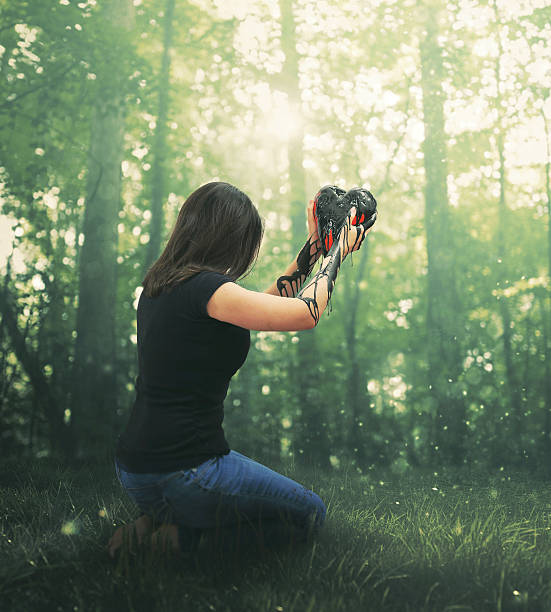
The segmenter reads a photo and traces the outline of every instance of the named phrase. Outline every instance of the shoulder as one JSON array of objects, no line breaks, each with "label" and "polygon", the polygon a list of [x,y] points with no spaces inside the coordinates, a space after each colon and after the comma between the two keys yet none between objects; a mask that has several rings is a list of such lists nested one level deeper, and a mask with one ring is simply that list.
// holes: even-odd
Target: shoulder
[{"label": "shoulder", "polygon": [[217,288],[221,285],[230,282],[235,282],[232,278],[226,274],[207,270],[199,271],[185,281],[181,283],[182,286],[186,286],[193,290],[196,290],[200,288],[208,288],[212,287]]},{"label": "shoulder", "polygon": [[234,281],[228,275],[210,270],[203,270],[194,273],[186,278],[175,283],[172,288],[179,291],[196,289],[197,287]]},{"label": "shoulder", "polygon": [[222,273],[204,270],[197,273],[188,279],[180,283],[179,290],[182,294],[186,296],[186,303],[189,303],[189,309],[192,313],[201,318],[209,316],[206,308],[207,304],[212,296],[222,285],[233,284],[233,279],[229,276]]}]

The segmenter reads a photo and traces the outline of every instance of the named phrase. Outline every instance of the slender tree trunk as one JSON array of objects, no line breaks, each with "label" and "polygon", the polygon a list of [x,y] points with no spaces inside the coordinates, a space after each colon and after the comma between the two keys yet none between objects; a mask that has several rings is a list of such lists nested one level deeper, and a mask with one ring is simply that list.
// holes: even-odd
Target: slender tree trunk
[{"label": "slender tree trunk", "polygon": [[367,463],[376,459],[372,453],[367,452],[367,444],[374,431],[375,420],[370,414],[370,397],[365,384],[364,367],[360,368],[356,347],[357,318],[360,295],[359,281],[363,278],[367,265],[369,253],[369,237],[367,237],[358,255],[360,260],[358,267],[354,272],[354,279],[350,279],[343,287],[346,292],[347,313],[345,335],[348,359],[347,394],[347,401],[346,408],[350,415],[349,426],[347,441],[350,454],[362,469],[366,467]]},{"label": "slender tree trunk", "polygon": [[[72,343],[71,331],[59,326],[67,307],[65,303],[66,293],[57,279],[46,274],[41,276],[45,286],[44,294],[48,296],[48,301],[44,316],[40,324],[40,331],[44,333],[44,338],[39,340],[41,360],[51,365],[52,373],[48,380],[51,389],[55,391],[61,413],[71,409],[70,398],[72,381],[70,369],[66,366],[71,359]],[[65,245],[58,240],[54,249],[52,244],[48,242],[45,255],[52,265],[52,270],[63,268],[63,259],[65,255]],[[61,426],[68,428],[64,420]],[[52,222],[50,228],[55,227],[55,222]]]},{"label": "slender tree trunk", "polygon": [[458,335],[460,327],[457,305],[451,229],[447,187],[446,138],[444,128],[444,94],[442,88],[444,73],[441,50],[438,44],[438,3],[426,3],[424,7],[426,18],[426,32],[420,44],[421,68],[425,138],[423,146],[426,181],[425,194],[425,217],[428,263],[428,311],[427,316],[428,382],[436,417],[436,434],[433,442],[433,458],[435,462],[442,461],[457,465],[463,463],[466,436],[465,407],[457,381],[461,368],[461,355]]},{"label": "slender tree trunk", "polygon": [[255,456],[261,446],[254,437],[246,434],[251,431],[251,415],[256,409],[256,394],[252,388],[254,373],[256,367],[255,352],[252,348],[246,362],[236,376],[232,378],[230,389],[231,393],[224,402],[224,427],[230,447],[249,456]]},{"label": "slender tree trunk", "polygon": [[[530,391],[531,391],[530,377],[531,373],[531,359],[532,333],[532,319],[530,315],[534,313],[526,313],[525,326],[524,362],[523,382],[522,389],[522,398],[523,406],[529,406],[531,397]],[[526,416],[523,412],[523,417]],[[545,317],[545,310],[544,315]]]},{"label": "slender tree trunk", "polygon": [[[548,306],[547,311],[548,323],[547,327],[549,331],[546,335],[545,342],[545,386],[544,390],[545,404],[544,437],[544,455],[545,465],[550,466],[548,469],[551,470],[551,138],[548,122],[543,107],[541,111],[545,130],[547,159],[545,166],[545,180],[548,218],[548,271],[547,288]],[[542,309],[542,316],[545,317],[545,309]]]},{"label": "slender tree trunk", "polygon": [[[513,358],[512,336],[511,325],[512,320],[507,300],[504,296],[498,296],[499,310],[502,319],[503,331],[502,335],[505,369],[513,416],[513,435],[516,439],[516,444],[519,461],[523,462],[522,435],[523,422],[522,417],[522,401]],[[499,289],[504,289],[509,285],[507,259],[507,250],[505,246],[505,234],[508,223],[508,208],[506,203],[505,192],[504,144],[501,130],[497,137],[499,160],[499,172],[500,192],[498,206],[498,218],[496,244],[497,244],[498,276]]]},{"label": "slender tree trunk", "polygon": [[[121,195],[121,165],[123,157],[123,128],[124,102],[120,86],[113,87],[113,67],[104,66],[97,76],[98,96],[92,122],[86,201],[83,227],[84,241],[80,255],[79,301],[77,312],[73,399],[71,426],[74,440],[78,440],[77,457],[82,458],[106,452],[112,447],[117,401],[115,320],[116,306],[116,262],[118,239],[117,229]],[[121,28],[130,29],[132,21],[132,3],[128,0],[112,0],[104,7],[104,17],[107,22],[119,24]],[[128,77],[124,74],[120,74],[119,83]]]},{"label": "slender tree trunk", "polygon": [[158,88],[158,109],[153,148],[151,218],[149,234],[149,241],[146,255],[144,275],[152,264],[158,258],[162,239],[163,218],[163,205],[166,191],[165,182],[165,166],[167,143],[167,125],[169,106],[170,68],[174,9],[175,0],[166,0],[164,19],[164,27],[163,50]]},{"label": "slender tree trunk", "polygon": [[33,398],[32,405],[32,409],[30,418],[29,423],[28,444],[27,455],[30,459],[34,457],[34,434],[36,417],[38,406],[38,399],[36,393]]},{"label": "slender tree trunk", "polygon": [[[306,330],[299,333],[297,347],[297,367],[293,382],[301,414],[297,434],[293,442],[293,449],[296,456],[321,467],[329,467],[329,444],[327,428],[323,426],[325,412],[321,395],[318,388],[318,366],[316,362],[316,351],[315,330]],[[292,134],[288,142],[289,176],[291,196],[291,210],[293,245],[295,252],[302,247],[307,237],[305,219],[307,201],[311,198],[306,196],[303,163],[303,149],[304,131],[302,126]],[[282,32],[281,43],[285,58],[282,74],[282,81],[293,116],[301,117],[301,103],[299,81],[299,68],[292,0],[280,0]]]},{"label": "slender tree trunk", "polygon": [[[498,53],[495,65],[495,73],[497,94],[496,99],[496,105],[498,116],[498,125],[497,144],[499,160],[499,186],[498,217],[496,243],[497,247],[498,277],[498,283],[499,289],[503,290],[509,285],[508,272],[508,261],[506,245],[506,230],[509,225],[509,217],[506,199],[506,179],[503,128],[502,117],[502,99],[500,91],[501,82],[500,69],[500,62],[503,52],[498,30],[496,34],[498,45]],[[511,324],[512,320],[507,299],[503,296],[498,296],[499,307],[503,328],[503,346],[507,384],[511,401],[513,428],[519,462],[524,460],[522,445],[522,402],[517,374],[513,358],[513,354]],[[497,6],[494,1],[494,11],[498,28],[500,21]]]}]

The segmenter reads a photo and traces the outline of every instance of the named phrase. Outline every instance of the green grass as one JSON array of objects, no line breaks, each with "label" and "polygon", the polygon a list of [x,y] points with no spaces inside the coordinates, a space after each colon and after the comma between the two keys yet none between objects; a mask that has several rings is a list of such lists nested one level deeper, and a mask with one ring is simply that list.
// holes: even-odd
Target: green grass
[{"label": "green grass", "polygon": [[230,539],[223,548],[210,535],[203,539],[194,566],[153,556],[149,551],[112,561],[104,548],[115,527],[132,520],[140,513],[122,490],[111,466],[87,467],[72,471],[48,464],[5,463],[0,471],[0,609],[5,610],[137,610],[339,611],[412,611],[525,610],[530,612],[551,610],[551,488],[545,481],[526,475],[468,475],[457,472],[362,475],[343,469],[326,474],[280,468],[282,472],[318,492],[329,508],[322,533],[310,545],[272,550],[266,555],[250,549],[237,557]]}]

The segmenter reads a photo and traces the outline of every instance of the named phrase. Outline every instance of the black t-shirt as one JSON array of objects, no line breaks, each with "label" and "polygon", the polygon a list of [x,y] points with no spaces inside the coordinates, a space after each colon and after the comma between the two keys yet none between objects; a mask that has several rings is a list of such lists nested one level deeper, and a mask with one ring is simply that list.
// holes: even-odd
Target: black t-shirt
[{"label": "black t-shirt", "polygon": [[233,280],[224,274],[202,271],[153,298],[140,295],[137,311],[137,340],[139,372],[136,381],[136,398],[126,428],[117,440],[116,457],[127,471],[141,473],[167,472],[194,467],[212,457],[228,454],[230,450],[222,429],[223,405],[231,378],[245,361],[250,345],[250,330],[211,318],[206,311],[207,302],[218,287]]}]

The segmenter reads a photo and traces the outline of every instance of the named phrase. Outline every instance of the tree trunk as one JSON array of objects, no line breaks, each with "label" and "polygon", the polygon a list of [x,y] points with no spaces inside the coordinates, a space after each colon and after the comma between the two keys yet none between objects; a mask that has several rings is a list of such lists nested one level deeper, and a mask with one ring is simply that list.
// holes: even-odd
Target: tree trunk
[{"label": "tree trunk", "polygon": [[[508,272],[507,250],[505,246],[505,233],[509,223],[508,212],[505,193],[506,181],[502,116],[502,98],[500,92],[501,79],[500,74],[500,59],[503,53],[498,30],[496,36],[498,43],[498,53],[495,65],[497,118],[498,125],[497,144],[499,160],[499,188],[498,217],[496,243],[497,247],[497,269],[498,289],[503,290],[509,285]],[[511,400],[513,435],[516,439],[516,449],[520,464],[525,459],[522,447],[522,402],[517,374],[513,358],[511,324],[512,320],[506,297],[498,295],[499,307],[503,328],[503,333],[502,337],[507,385]],[[500,20],[496,5],[494,2],[494,12],[496,19],[497,28],[499,28]],[[511,430],[507,426],[505,430]]]},{"label": "tree trunk", "polygon": [[545,465],[549,466],[547,470],[551,470],[551,136],[549,132],[549,126],[543,108],[541,112],[543,118],[545,131],[547,159],[545,166],[545,178],[548,221],[548,281],[547,285],[548,303],[548,332],[545,339],[545,387],[544,391],[545,403],[544,438],[544,445],[543,445]]},{"label": "tree trunk", "polygon": [[[319,375],[317,371],[315,330],[306,330],[299,333],[297,347],[297,365],[292,375],[299,408],[301,412],[298,425],[293,442],[293,451],[296,457],[302,457],[307,462],[324,468],[329,467],[329,442],[326,427],[323,427],[325,412],[321,395],[317,386]],[[304,131],[302,126],[290,135],[288,144],[289,176],[291,196],[291,208],[292,230],[294,252],[298,252],[307,238],[305,218],[307,201],[311,198],[306,196],[303,163],[303,149]],[[287,94],[291,111],[296,118],[301,116],[301,102],[299,82],[299,68],[292,0],[281,0],[282,49],[285,55],[285,60],[282,71],[282,81],[284,89]]]},{"label": "tree trunk", "polygon": [[[106,453],[113,445],[114,424],[117,407],[115,316],[116,310],[116,263],[118,239],[117,226],[121,195],[121,165],[123,157],[123,125],[124,103],[120,85],[113,87],[113,66],[104,66],[97,72],[98,94],[92,122],[86,202],[83,227],[84,241],[80,255],[79,297],[76,327],[77,332],[73,380],[74,385],[71,426],[74,439],[78,440],[77,458],[89,457],[99,452]],[[132,21],[132,3],[127,0],[112,0],[104,8],[104,18],[108,23],[119,24],[121,28],[130,29]],[[124,74],[119,74],[119,83],[128,77]]]},{"label": "tree trunk", "polygon": [[465,407],[457,381],[461,368],[461,357],[458,335],[460,329],[457,308],[452,239],[447,189],[446,139],[444,128],[444,96],[442,88],[444,73],[441,50],[438,44],[438,4],[426,4],[426,33],[420,43],[421,69],[425,137],[423,148],[426,180],[425,193],[425,218],[428,262],[428,304],[427,323],[428,379],[430,394],[435,412],[435,438],[432,442],[433,460],[437,463],[441,461],[457,465],[463,463],[466,436]]},{"label": "tree trunk", "polygon": [[150,267],[159,256],[162,238],[163,218],[163,206],[165,195],[165,164],[167,144],[166,140],[169,103],[170,71],[170,57],[172,41],[174,6],[176,0],[167,0],[164,17],[164,27],[163,50],[158,88],[158,109],[153,148],[151,215],[148,245],[145,262],[144,277]]},{"label": "tree trunk", "polygon": [[[503,331],[502,335],[505,369],[513,416],[512,434],[516,440],[516,444],[519,461],[522,462],[524,458],[522,446],[522,429],[523,425],[522,414],[522,401],[513,356],[511,324],[512,320],[506,296],[498,296],[499,310],[502,319]],[[497,137],[499,157],[499,170],[500,192],[498,206],[498,217],[496,243],[497,247],[498,271],[498,287],[503,291],[509,284],[507,272],[508,267],[506,262],[505,233],[508,223],[508,210],[505,197],[504,144],[501,130]]]},{"label": "tree trunk", "polygon": [[343,288],[346,292],[347,316],[345,320],[345,336],[347,347],[348,374],[347,379],[347,401],[346,408],[350,415],[348,437],[347,443],[350,454],[362,469],[366,468],[369,462],[376,460],[374,455],[366,451],[370,436],[374,433],[376,421],[370,413],[370,397],[365,384],[365,368],[359,366],[356,345],[357,317],[360,295],[359,283],[367,266],[369,239],[368,235],[358,255],[360,259],[358,269],[354,271],[354,278],[350,278]]}]

